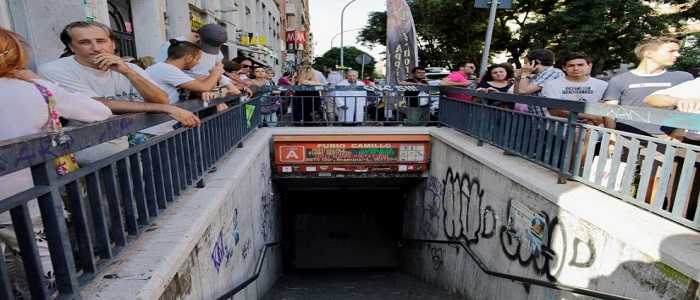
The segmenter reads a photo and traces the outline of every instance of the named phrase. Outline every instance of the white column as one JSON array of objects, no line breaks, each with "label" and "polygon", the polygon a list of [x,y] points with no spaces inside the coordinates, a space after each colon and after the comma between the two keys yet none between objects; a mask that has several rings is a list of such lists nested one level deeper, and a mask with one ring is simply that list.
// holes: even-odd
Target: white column
[{"label": "white column", "polygon": [[90,3],[92,1],[94,10],[92,11],[93,15],[95,21],[102,23],[106,25],[111,26],[109,16],[109,8],[107,0],[89,0]]},{"label": "white column", "polygon": [[85,20],[85,8],[82,0],[42,1],[8,0],[7,3],[12,16],[12,26],[13,30],[23,36],[25,40],[30,46],[30,52],[32,60],[29,67],[34,68],[38,65],[57,59],[64,48],[59,39],[59,35],[63,28],[69,23],[74,21]]},{"label": "white column", "polygon": [[185,36],[191,31],[189,15],[189,8],[187,0],[166,0],[167,27],[167,38],[171,38],[179,36]]},{"label": "white column", "polygon": [[159,0],[132,0],[131,4],[133,20],[133,25],[137,52],[140,57],[147,56],[156,57],[160,46],[165,40],[165,21],[163,16],[163,12],[161,4]]},{"label": "white column", "polygon": [[7,0],[0,0],[0,27],[10,30],[14,29],[13,28],[12,24],[12,20]]}]

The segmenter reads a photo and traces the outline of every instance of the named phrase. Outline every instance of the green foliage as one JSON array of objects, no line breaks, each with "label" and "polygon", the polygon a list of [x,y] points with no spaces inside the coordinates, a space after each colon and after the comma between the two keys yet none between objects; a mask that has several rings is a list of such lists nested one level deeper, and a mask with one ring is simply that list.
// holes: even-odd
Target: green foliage
[{"label": "green foliage", "polygon": [[632,62],[636,61],[633,51],[636,44],[647,34],[652,33],[656,35],[664,33],[670,21],[668,18],[657,16],[652,8],[638,0],[597,0],[593,6],[589,0],[568,0],[557,3],[552,11],[544,17],[542,21],[525,25],[526,30],[532,38],[532,45],[536,47],[547,47],[559,53],[572,51],[585,53],[592,57],[594,64],[593,74],[600,73],[603,69],[615,68],[622,62]]},{"label": "green foliage", "polygon": [[[331,69],[340,64],[340,47],[333,47],[322,55],[314,60],[313,67],[318,70],[323,70],[327,68]],[[355,62],[355,58],[360,55],[363,54],[371,55],[355,47],[344,47],[344,65],[355,70],[360,71],[362,67],[361,65]],[[365,74],[373,74],[375,70],[374,64],[367,64],[365,67]],[[375,63],[377,61],[375,57],[374,59]]]},{"label": "green foliage", "polygon": [[685,42],[681,50],[681,55],[678,60],[674,66],[674,69],[689,71],[692,73],[697,74],[700,70],[700,33],[696,33],[686,38]]},{"label": "green foliage", "polygon": [[[685,4],[679,12],[661,17],[643,0],[514,0],[512,10],[499,10],[493,36],[492,52],[506,51],[513,57],[519,58],[530,49],[548,48],[561,53],[572,51],[583,52],[591,56],[594,62],[594,74],[606,69],[615,68],[622,62],[635,62],[633,48],[647,34],[659,35],[665,33],[669,25],[676,25],[689,18],[700,16],[700,0],[657,0],[674,4]],[[464,59],[480,60],[488,15],[487,9],[474,9],[472,0],[407,0],[412,10],[419,41],[419,55],[422,65],[447,66]],[[379,44],[386,45],[386,12],[372,12],[368,24],[360,33],[358,41],[364,45]]]},{"label": "green foliage", "polygon": [[358,43],[371,48],[377,44],[386,46],[386,28],[387,16],[386,12],[370,12],[368,21],[368,25],[362,28],[360,32],[357,39]]}]

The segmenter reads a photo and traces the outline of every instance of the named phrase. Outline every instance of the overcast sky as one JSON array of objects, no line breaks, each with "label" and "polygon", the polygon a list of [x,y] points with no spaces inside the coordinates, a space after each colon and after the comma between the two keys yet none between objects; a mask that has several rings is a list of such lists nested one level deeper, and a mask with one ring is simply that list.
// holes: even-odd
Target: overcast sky
[{"label": "overcast sky", "polygon": [[[331,40],[335,34],[340,33],[340,17],[342,9],[350,0],[309,0],[310,18],[311,31],[314,37],[315,56],[320,56],[331,48]],[[344,27],[345,31],[364,27],[367,23],[369,13],[373,11],[386,11],[386,6],[385,1],[369,0],[357,0],[346,9],[344,19]],[[354,46],[362,50],[371,54],[377,60],[381,59],[379,53],[384,52],[384,47],[380,45],[371,50],[358,44],[356,40],[359,30],[355,30],[344,33],[344,46]],[[334,47],[340,47],[340,35],[334,39]]]}]

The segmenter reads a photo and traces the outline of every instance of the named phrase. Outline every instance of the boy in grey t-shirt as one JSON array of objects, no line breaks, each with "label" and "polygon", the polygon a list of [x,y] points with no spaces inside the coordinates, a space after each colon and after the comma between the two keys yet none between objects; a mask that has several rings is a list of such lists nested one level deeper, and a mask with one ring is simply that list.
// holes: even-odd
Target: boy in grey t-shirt
[{"label": "boy in grey t-shirt", "polygon": [[[666,68],[672,66],[680,55],[678,42],[675,38],[662,37],[645,39],[635,49],[635,53],[640,60],[639,66],[635,69],[612,78],[602,99],[608,104],[645,107],[644,98],[658,90],[665,89],[693,79],[692,75],[686,72],[674,71],[666,71]],[[666,134],[661,130],[660,126],[641,122],[621,120],[613,126],[614,122],[606,122],[607,127],[638,134],[654,136],[665,136]]]}]

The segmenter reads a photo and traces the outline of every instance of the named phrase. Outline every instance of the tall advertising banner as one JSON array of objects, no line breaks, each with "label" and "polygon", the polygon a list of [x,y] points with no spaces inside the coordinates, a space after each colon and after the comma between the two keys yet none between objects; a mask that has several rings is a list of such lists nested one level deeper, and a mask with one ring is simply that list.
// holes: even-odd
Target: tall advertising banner
[{"label": "tall advertising banner", "polygon": [[399,80],[404,80],[408,78],[412,68],[418,65],[418,55],[415,26],[409,5],[403,0],[387,0],[387,64],[386,68],[387,76],[387,83],[391,85],[397,84]]}]

